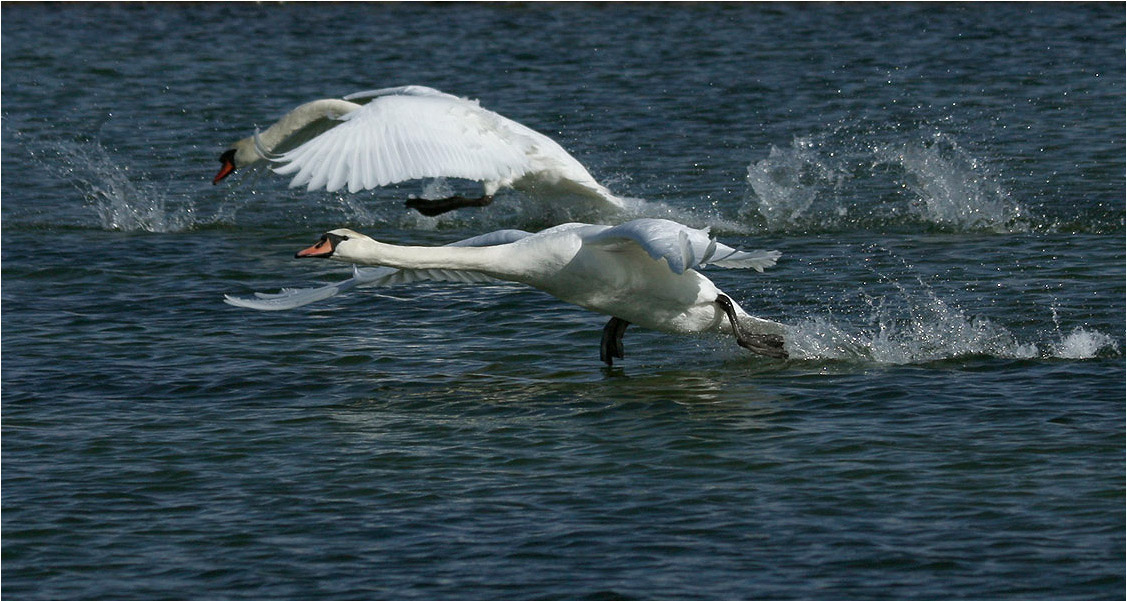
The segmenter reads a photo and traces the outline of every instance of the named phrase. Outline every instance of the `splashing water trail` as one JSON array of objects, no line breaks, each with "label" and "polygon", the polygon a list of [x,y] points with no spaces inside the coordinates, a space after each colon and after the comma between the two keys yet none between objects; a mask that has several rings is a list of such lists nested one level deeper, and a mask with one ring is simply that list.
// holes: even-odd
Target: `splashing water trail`
[{"label": "splashing water trail", "polygon": [[840,323],[832,317],[818,316],[802,320],[791,327],[789,334],[792,357],[803,359],[849,360],[866,360],[881,364],[900,364],[923,363],[973,355],[986,355],[999,358],[1030,359],[1038,356],[1038,345],[1019,342],[1010,331],[986,318],[971,317],[929,292],[920,297],[906,292],[898,301],[884,300],[867,325],[855,326]]},{"label": "splashing water trail", "polygon": [[930,362],[977,355],[1007,359],[1092,359],[1107,353],[1119,354],[1119,345],[1114,338],[1104,333],[1079,327],[1059,339],[1038,343],[1021,341],[1005,327],[987,318],[969,316],[929,293],[922,298],[905,297],[902,301],[909,305],[897,308],[910,314],[902,317],[891,307],[884,308],[867,324],[853,325],[832,316],[815,316],[798,321],[788,328],[788,348],[793,359],[860,361],[898,365]]},{"label": "splashing water trail", "polygon": [[950,136],[938,131],[901,132],[870,128],[840,126],[825,134],[796,137],[789,148],[771,147],[768,156],[748,165],[749,200],[740,213],[745,220],[761,220],[768,230],[878,228],[919,223],[955,231],[1025,232],[1030,229],[1025,209],[1013,199],[981,161],[966,151]]},{"label": "splashing water trail", "polygon": [[1065,359],[1088,359],[1096,357],[1105,350],[1118,354],[1119,347],[1116,341],[1110,336],[1100,332],[1078,327],[1051,347],[1053,357]]},{"label": "splashing water trail", "polygon": [[914,192],[919,199],[911,203],[910,210],[921,220],[958,230],[989,230],[1010,231],[1023,221],[1024,213],[1021,207],[1010,199],[1008,195],[994,179],[985,173],[982,163],[959,147],[951,137],[937,132],[923,141],[880,146],[874,151],[874,157],[885,164],[899,167],[903,172],[903,185]]},{"label": "splashing water trail", "polygon": [[32,156],[58,177],[68,180],[82,192],[97,215],[101,227],[108,230],[160,232],[176,232],[189,229],[195,224],[193,204],[188,200],[175,210],[167,207],[166,194],[147,181],[144,174],[135,172],[111,157],[104,147],[96,141],[80,142],[58,142],[45,145],[43,152],[55,155],[50,160],[33,152]]},{"label": "splashing water trail", "polygon": [[[812,206],[821,193],[820,189],[827,184],[836,190],[845,176],[818,158],[810,138],[796,138],[792,147],[783,149],[772,145],[768,157],[749,166],[747,179],[750,188],[760,201],[756,208],[765,220],[768,228],[774,230],[783,229],[788,225],[800,223],[811,213]],[[844,211],[839,209],[833,213],[844,216]]]},{"label": "splashing water trail", "polygon": [[[1120,352],[1116,338],[1098,331],[1078,326],[1067,334],[1062,333],[1056,309],[1051,307],[1053,327],[1046,332],[1019,336],[996,320],[983,316],[971,315],[928,285],[922,277],[914,274],[915,268],[886,249],[871,245],[866,250],[884,258],[885,268],[866,267],[878,280],[865,283],[854,295],[824,295],[833,310],[819,310],[787,327],[788,348],[793,359],[814,360],[859,361],[898,365],[922,363],[972,356],[981,356],[1004,359],[1091,359]],[[888,272],[898,262],[900,273]],[[1042,339],[1037,341],[1021,340],[1032,336]],[[871,256],[862,263],[868,264]]]}]

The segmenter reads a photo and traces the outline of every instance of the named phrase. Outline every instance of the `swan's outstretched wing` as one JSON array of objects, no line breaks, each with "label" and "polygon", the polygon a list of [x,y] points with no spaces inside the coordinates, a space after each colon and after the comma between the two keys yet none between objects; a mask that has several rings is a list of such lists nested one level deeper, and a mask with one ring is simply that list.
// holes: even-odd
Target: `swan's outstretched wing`
[{"label": "swan's outstretched wing", "polygon": [[512,181],[532,169],[529,153],[535,143],[526,133],[527,128],[479,106],[477,102],[462,99],[421,86],[408,86],[350,95],[347,99],[353,101],[371,98],[370,102],[340,117],[338,125],[296,148],[272,157],[275,172],[285,175],[295,174],[290,187],[307,186],[310,190],[323,188],[333,192],[346,186],[352,192],[414,179],[448,177],[482,181]]},{"label": "swan's outstretched wing", "polygon": [[[583,165],[553,139],[524,125],[481,107],[477,101],[470,101],[425,86],[409,85],[354,93],[344,97],[346,101],[361,103],[388,96],[409,96],[442,99],[452,104],[463,106],[479,115],[491,128],[526,155],[527,166],[514,170],[514,180],[535,171],[541,176],[535,183],[531,183],[531,188],[553,189],[557,192],[575,194],[601,200],[614,207],[623,208],[628,204],[595,180]],[[482,177],[469,179],[485,180],[498,178]]]},{"label": "swan's outstretched wing", "polygon": [[590,237],[587,244],[613,245],[628,242],[636,243],[654,259],[664,258],[673,272],[679,274],[686,270],[707,265],[730,268],[750,268],[762,272],[764,268],[773,266],[781,255],[778,251],[759,250],[748,252],[737,250],[718,242],[709,236],[707,229],[694,229],[670,220],[658,219],[638,219],[607,229]]},{"label": "swan's outstretched wing", "polygon": [[253,298],[236,297],[231,295],[225,295],[224,299],[226,303],[234,306],[265,311],[274,311],[291,309],[302,306],[334,296],[361,284],[372,282],[376,283],[399,271],[392,268],[369,268],[359,269],[354,266],[353,277],[343,281],[312,288],[284,288],[278,293],[255,293]]},{"label": "swan's outstretched wing", "polygon": [[[477,283],[492,282],[493,278],[477,272],[449,270],[403,270],[385,267],[359,268],[353,266],[353,276],[343,281],[318,287],[299,289],[289,288],[277,293],[258,293],[252,298],[225,296],[224,301],[235,306],[265,311],[276,311],[296,308],[337,295],[357,286],[379,287],[424,281]],[[509,243],[530,236],[528,232],[517,230],[501,230],[452,243],[448,246],[490,246]]]}]

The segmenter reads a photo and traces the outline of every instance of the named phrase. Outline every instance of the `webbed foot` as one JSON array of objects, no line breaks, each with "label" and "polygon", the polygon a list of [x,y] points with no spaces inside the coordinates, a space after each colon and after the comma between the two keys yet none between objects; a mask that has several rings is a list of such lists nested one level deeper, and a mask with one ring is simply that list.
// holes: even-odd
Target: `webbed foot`
[{"label": "webbed foot", "polygon": [[459,195],[439,199],[431,199],[413,198],[406,201],[405,206],[416,210],[421,214],[432,217],[451,211],[467,207],[484,207],[490,204],[493,199],[492,195],[486,195],[476,198],[469,198]]},{"label": "webbed foot", "polygon": [[600,348],[600,359],[607,364],[608,367],[613,366],[613,358],[624,358],[623,336],[626,329],[631,323],[613,316],[604,328]]},{"label": "webbed foot", "polygon": [[781,335],[771,334],[747,334],[743,332],[735,312],[734,304],[726,295],[720,294],[715,301],[725,312],[731,322],[738,344],[742,347],[758,354],[778,359],[786,359],[790,356],[784,348],[784,339]]}]

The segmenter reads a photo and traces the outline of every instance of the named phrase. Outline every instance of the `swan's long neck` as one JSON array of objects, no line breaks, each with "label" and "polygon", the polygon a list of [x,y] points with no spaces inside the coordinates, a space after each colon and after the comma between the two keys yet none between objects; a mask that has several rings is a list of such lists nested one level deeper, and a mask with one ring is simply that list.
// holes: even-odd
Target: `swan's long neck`
[{"label": "swan's long neck", "polygon": [[513,261],[514,254],[506,252],[508,245],[481,247],[440,247],[400,246],[383,243],[367,238],[349,240],[347,248],[341,248],[331,257],[340,261],[410,270],[446,270],[479,272],[503,280],[522,281],[529,268]]},{"label": "swan's long neck", "polygon": [[[337,119],[359,108],[359,104],[337,99],[320,99],[303,104],[294,109],[264,131],[258,133],[259,142],[266,152],[272,151],[287,138],[303,128],[321,119]],[[240,165],[252,163],[261,158],[256,148],[254,135],[236,142],[236,162]]]}]

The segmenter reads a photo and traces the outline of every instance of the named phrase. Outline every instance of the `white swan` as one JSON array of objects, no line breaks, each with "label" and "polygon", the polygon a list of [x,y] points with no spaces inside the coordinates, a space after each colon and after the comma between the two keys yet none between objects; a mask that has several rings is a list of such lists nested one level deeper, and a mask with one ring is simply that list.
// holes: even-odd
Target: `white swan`
[{"label": "white swan", "polygon": [[449,177],[483,182],[483,196],[476,199],[455,196],[439,200],[412,199],[406,204],[429,216],[462,207],[488,205],[499,188],[509,187],[528,192],[564,193],[588,199],[605,208],[624,208],[625,202],[596,181],[581,164],[552,139],[470,101],[422,86],[406,86],[350,94],[342,99],[320,99],[299,106],[269,128],[237,142],[220,156],[222,167],[212,181],[217,184],[235,170],[267,160],[275,173],[294,176],[289,186],[335,191],[347,186],[349,193],[415,179]]},{"label": "white swan", "polygon": [[749,315],[696,269],[705,265],[762,270],[775,264],[779,251],[739,251],[713,240],[707,232],[664,219],[639,219],[613,227],[575,223],[558,226],[533,234],[512,230],[499,231],[443,247],[396,246],[379,242],[349,229],[339,229],[326,233],[316,244],[295,254],[300,258],[317,257],[384,267],[373,270],[357,270],[351,280],[317,289],[291,291],[249,299],[226,298],[229,304],[258,309],[286,309],[328,297],[359,284],[388,284],[426,280],[479,282],[492,279],[523,283],[590,310],[612,316],[603,331],[600,358],[611,366],[614,358],[623,358],[622,335],[630,323],[660,331],[683,334],[713,332],[735,334],[738,344],[754,352],[776,358],[786,358],[782,324]]}]

